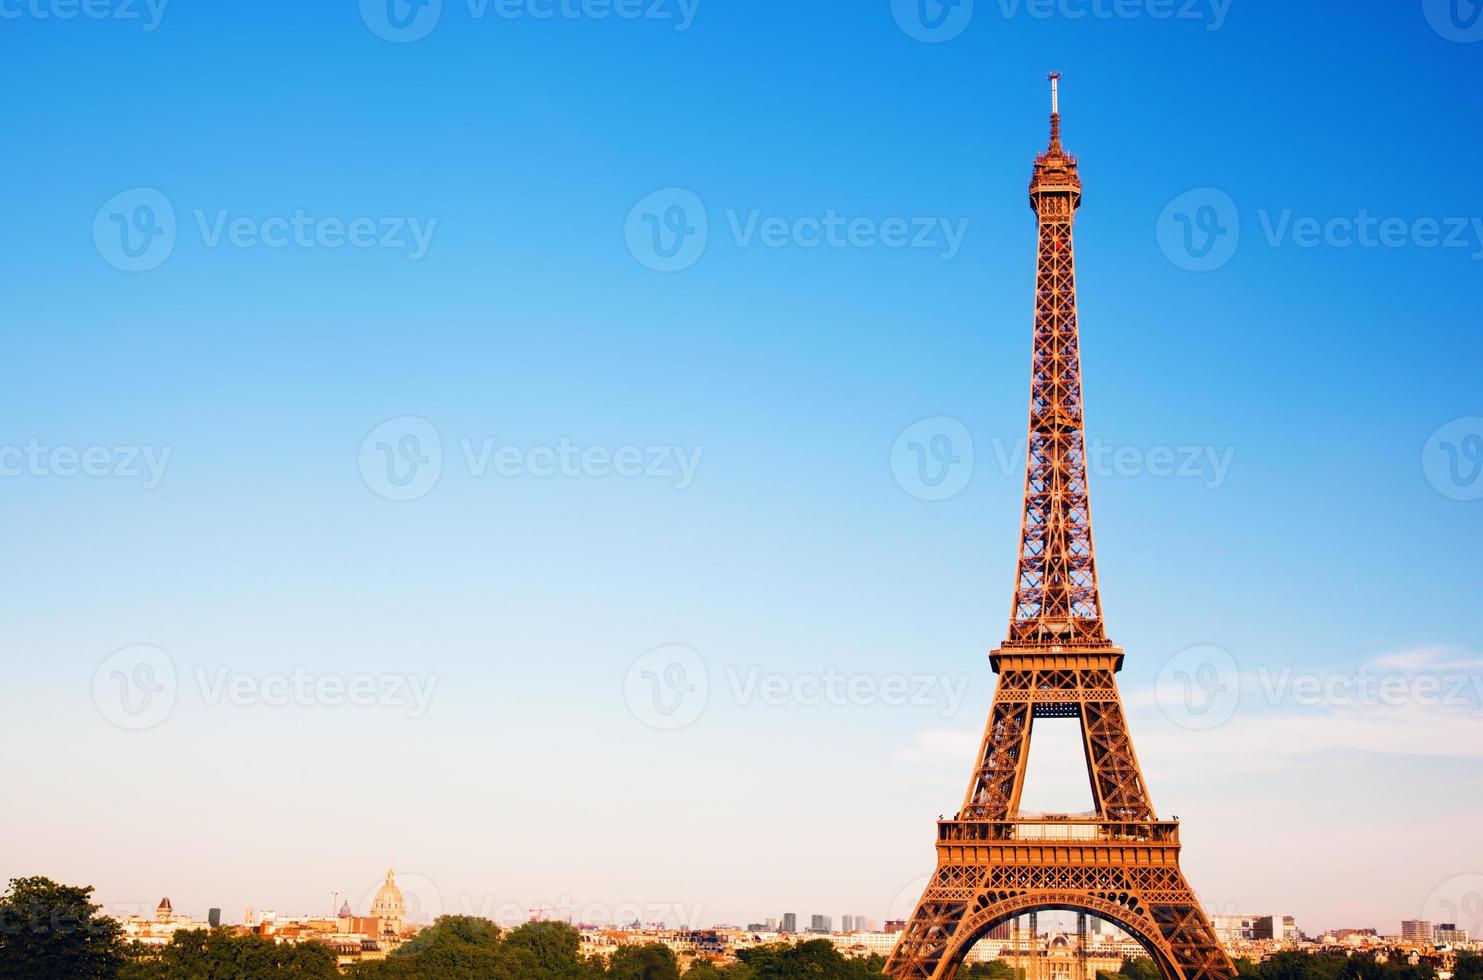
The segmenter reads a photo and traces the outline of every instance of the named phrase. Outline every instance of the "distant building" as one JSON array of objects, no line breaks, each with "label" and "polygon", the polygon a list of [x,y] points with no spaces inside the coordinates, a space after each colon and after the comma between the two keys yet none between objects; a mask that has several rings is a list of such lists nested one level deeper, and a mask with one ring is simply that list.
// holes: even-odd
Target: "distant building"
[{"label": "distant building", "polygon": [[169,897],[163,897],[151,917],[134,914],[124,916],[119,920],[123,937],[126,942],[136,941],[147,945],[160,946],[168,944],[176,931],[209,928],[208,922],[197,920],[186,914],[175,912]]},{"label": "distant building", "polygon": [[781,931],[785,933],[797,933],[797,917],[796,913],[790,912],[783,915]]},{"label": "distant building", "polygon": [[885,920],[882,931],[886,933],[898,933],[905,930],[906,920]]},{"label": "distant building", "polygon": [[1467,930],[1458,929],[1455,923],[1439,923],[1434,927],[1433,940],[1440,945],[1455,945],[1466,944],[1470,942],[1470,936]]},{"label": "distant building", "polygon": [[811,918],[810,932],[816,934],[828,934],[832,933],[832,919],[830,916],[814,914]]},{"label": "distant building", "polygon": [[1211,924],[1218,942],[1224,944],[1253,941],[1257,939],[1258,924],[1262,918],[1258,916],[1241,914],[1216,914],[1210,916]]},{"label": "distant building", "polygon": [[855,916],[848,914],[841,916],[841,932],[846,933],[851,933],[856,931]]},{"label": "distant building", "polygon": [[777,918],[770,917],[765,920],[764,931],[771,933],[777,933],[779,923]]},{"label": "distant building", "polygon": [[1301,938],[1293,916],[1263,916],[1256,920],[1253,938],[1257,940],[1266,940],[1294,942]]},{"label": "distant building", "polygon": [[1401,937],[1403,941],[1422,942],[1431,942],[1433,937],[1432,923],[1424,920],[1402,920],[1401,925]]},{"label": "distant building", "polygon": [[399,943],[406,923],[405,905],[402,893],[395,883],[394,871],[389,869],[384,883],[378,891],[369,910],[369,917],[379,920],[379,933],[377,938],[393,944]]}]

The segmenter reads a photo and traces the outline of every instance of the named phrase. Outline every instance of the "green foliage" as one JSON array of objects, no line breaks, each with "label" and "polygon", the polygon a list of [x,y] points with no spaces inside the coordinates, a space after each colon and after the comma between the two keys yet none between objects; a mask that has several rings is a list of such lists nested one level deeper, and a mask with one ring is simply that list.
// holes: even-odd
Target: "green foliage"
[{"label": "green foliage", "polygon": [[755,975],[749,966],[744,963],[734,963],[721,967],[704,960],[696,960],[684,974],[684,980],[754,980]]},{"label": "green foliage", "polygon": [[1424,964],[1411,966],[1402,959],[1393,956],[1388,963],[1377,963],[1371,956],[1358,953],[1352,956],[1336,953],[1307,954],[1302,952],[1290,951],[1277,954],[1259,965],[1244,961],[1237,966],[1242,980],[1435,980],[1435,968]]},{"label": "green foliage", "polygon": [[525,924],[510,932],[501,945],[499,969],[492,976],[498,980],[579,980],[603,976],[602,967],[583,961],[580,956],[580,934],[573,926],[564,923],[538,922]]},{"label": "green foliage", "polygon": [[751,980],[794,980],[798,978],[817,978],[821,980],[862,980],[881,976],[881,959],[874,956],[867,960],[844,958],[830,941],[821,939],[809,941],[793,946],[785,944],[771,944],[737,952],[738,958],[749,967]]},{"label": "green foliage", "polygon": [[1464,952],[1457,954],[1456,963],[1453,975],[1453,980],[1483,980],[1483,955]]},{"label": "green foliage", "polygon": [[239,935],[225,929],[207,930],[176,931],[169,943],[152,958],[143,958],[137,945],[130,950],[132,960],[120,976],[120,980],[253,980],[262,976],[297,980],[335,980],[339,976],[333,951],[327,946],[312,942],[292,944],[278,943],[254,934]]},{"label": "green foliage", "polygon": [[977,963],[961,968],[958,975],[961,980],[1019,980],[1023,975],[1023,971],[1012,968],[1005,961],[995,959],[986,963]]},{"label": "green foliage", "polygon": [[355,980],[596,980],[605,976],[603,965],[584,960],[580,954],[580,935],[574,927],[563,923],[530,923],[506,933],[489,921],[470,916],[444,916],[384,960],[356,964],[348,973]]},{"label": "green foliage", "polygon": [[379,980],[418,980],[425,977],[447,978],[451,980],[478,980],[495,975],[499,962],[501,931],[497,925],[484,919],[470,916],[442,916],[392,953],[386,960],[358,964],[349,972],[353,978],[370,977]]},{"label": "green foliage", "polygon": [[615,951],[608,965],[607,976],[613,980],[680,980],[678,961],[672,950],[663,945],[652,944],[640,946],[624,946]]},{"label": "green foliage", "polygon": [[64,886],[44,877],[11,878],[7,892],[0,899],[0,976],[12,980],[52,980],[62,977],[78,980],[115,979],[123,960],[119,926],[115,920],[98,914],[101,907],[91,902],[93,887]]}]

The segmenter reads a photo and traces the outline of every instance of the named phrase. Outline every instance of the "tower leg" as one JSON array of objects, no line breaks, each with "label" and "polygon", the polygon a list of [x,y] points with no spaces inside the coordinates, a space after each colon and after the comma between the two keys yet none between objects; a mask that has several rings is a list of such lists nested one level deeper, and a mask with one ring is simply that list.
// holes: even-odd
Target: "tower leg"
[{"label": "tower leg", "polygon": [[1030,945],[1029,953],[1031,966],[1030,971],[1030,980],[1041,980],[1041,966],[1039,959],[1038,912],[1032,911],[1029,915]]},{"label": "tower leg", "polygon": [[1075,959],[1076,965],[1075,977],[1079,980],[1091,980],[1088,970],[1087,929],[1087,915],[1083,912],[1077,912],[1077,939]]}]

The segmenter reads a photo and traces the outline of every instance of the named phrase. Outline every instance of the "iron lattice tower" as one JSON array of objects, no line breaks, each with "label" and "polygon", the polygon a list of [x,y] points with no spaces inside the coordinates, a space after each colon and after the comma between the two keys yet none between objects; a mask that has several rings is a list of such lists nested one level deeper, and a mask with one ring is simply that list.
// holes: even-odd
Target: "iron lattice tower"
[{"label": "iron lattice tower", "polygon": [[[1179,824],[1156,818],[1124,719],[1116,679],[1125,655],[1106,636],[1097,583],[1087,478],[1072,230],[1082,191],[1077,162],[1061,145],[1057,74],[1051,74],[1052,104],[1050,143],[1035,160],[1029,199],[1038,219],[1038,258],[1025,502],[1008,639],[989,659],[999,679],[977,762],[960,813],[938,824],[936,869],[888,962],[887,972],[900,980],[949,980],[975,943],[1000,923],[1044,910],[1065,910],[1109,920],[1144,944],[1166,980],[1229,980],[1235,972],[1179,867]],[[1019,809],[1035,718],[1079,718],[1095,810],[1087,814],[1026,814]]]}]

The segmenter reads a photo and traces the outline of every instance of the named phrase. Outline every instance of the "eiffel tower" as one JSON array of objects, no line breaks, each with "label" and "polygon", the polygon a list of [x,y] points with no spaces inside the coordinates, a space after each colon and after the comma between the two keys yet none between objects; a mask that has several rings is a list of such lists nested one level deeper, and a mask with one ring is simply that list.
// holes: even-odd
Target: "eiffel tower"
[{"label": "eiffel tower", "polygon": [[[1061,147],[1057,73],[1051,75],[1050,145],[1035,161],[1029,195],[1038,220],[1038,260],[1026,483],[1018,563],[1008,640],[989,657],[999,683],[963,809],[937,826],[937,867],[885,967],[897,980],[950,980],[976,942],[997,927],[1012,928],[1017,950],[1028,965],[1029,980],[1037,980],[1037,912],[1048,910],[1076,913],[1080,969],[1085,973],[1087,916],[1103,919],[1134,937],[1146,948],[1166,980],[1229,980],[1235,973],[1179,866],[1179,824],[1155,816],[1127,728],[1115,678],[1125,656],[1106,636],[1097,583],[1088,492],[1072,232],[1082,193],[1077,161]],[[1032,730],[1036,718],[1079,718],[1095,812],[1082,815],[1028,814],[1019,809]],[[1029,917],[1029,949],[1020,950],[1020,921]]]}]

